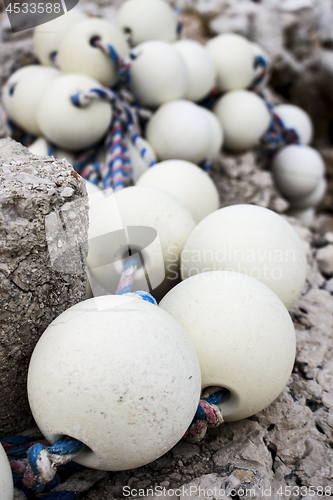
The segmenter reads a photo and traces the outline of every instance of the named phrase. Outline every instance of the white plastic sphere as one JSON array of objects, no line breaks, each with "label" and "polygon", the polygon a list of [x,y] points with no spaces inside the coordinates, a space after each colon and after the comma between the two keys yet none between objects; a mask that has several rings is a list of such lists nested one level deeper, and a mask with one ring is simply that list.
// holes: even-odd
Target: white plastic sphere
[{"label": "white plastic sphere", "polygon": [[297,133],[300,139],[301,144],[307,145],[311,143],[313,136],[313,125],[310,116],[301,108],[297,106],[289,104],[281,104],[273,108],[273,112],[277,114],[283,122],[286,127],[289,128],[294,129]]},{"label": "white plastic sphere", "polygon": [[254,53],[250,43],[247,39],[239,35],[238,34],[222,34],[211,39],[206,45],[208,51],[214,62],[217,74],[217,81],[219,89],[223,92],[231,90],[244,89],[250,85],[254,77]]},{"label": "white plastic sphere", "polygon": [[188,74],[188,86],[184,97],[189,100],[197,102],[205,98],[214,87],[216,78],[216,70],[212,59],[209,53],[205,47],[197,41],[183,39],[174,43],[173,45],[181,55],[185,62]]},{"label": "white plastic sphere", "polygon": [[[259,45],[253,42],[250,43],[250,44],[253,51],[255,57],[260,56],[265,60],[267,64],[267,68],[266,73],[262,81],[258,84],[256,84],[254,90],[259,93],[262,92],[267,85],[271,75],[270,66],[271,62],[269,57],[266,51]],[[257,75],[257,71],[255,68],[254,71],[254,76],[253,81]],[[262,70],[260,69],[259,69],[260,72]]]},{"label": "white plastic sphere", "polygon": [[323,199],[325,195],[327,186],[327,182],[325,178],[321,178],[318,184],[315,189],[308,194],[302,197],[292,199],[290,203],[291,209],[296,210],[304,210],[309,208],[314,207],[320,203]]},{"label": "white plastic sphere", "polygon": [[282,301],[289,310],[300,294],[304,285],[307,271],[307,264],[305,250],[302,242],[292,226],[276,213],[263,207],[251,205],[233,205],[219,210],[211,214],[198,224],[188,239],[184,247],[181,258],[181,271],[182,279],[207,271],[216,270],[228,270],[245,274],[260,281],[270,288]]},{"label": "white plastic sphere", "polygon": [[203,273],[185,280],[172,289],[161,301],[160,307],[174,317],[182,326],[189,336],[196,350],[200,363],[203,388],[215,386],[224,388],[228,391],[218,405],[221,409],[225,421],[232,421],[246,418],[260,411],[267,406],[280,394],[287,382],[294,364],[296,343],[294,327],[291,319],[285,307],[276,295],[266,286],[254,279],[239,273],[220,271]]},{"label": "white plastic sphere", "polygon": [[223,146],[224,138],[224,132],[221,124],[219,120],[215,114],[207,109],[201,106],[201,110],[205,113],[210,122],[211,128],[211,138],[208,156],[210,159],[214,159],[218,154]]},{"label": "white plastic sphere", "polygon": [[[131,162],[132,176],[134,184],[140,176],[150,167],[145,160],[141,156],[139,150],[135,147],[130,139],[126,138],[125,141],[129,154]],[[141,139],[145,149],[149,152],[152,158],[156,161],[156,156],[151,145],[145,139]]]},{"label": "white plastic sphere", "polygon": [[39,428],[51,443],[66,435],[76,438],[87,446],[74,460],[81,464],[95,469],[119,471],[139,467],[155,460],[165,453],[181,439],[195,414],[200,395],[200,368],[194,348],[181,326],[169,315],[154,305],[134,297],[124,296],[104,296],[85,301],[67,310],[51,323],[40,339],[32,355],[28,376],[28,396],[33,415]]},{"label": "white plastic sphere", "polygon": [[1,444],[0,445],[0,484],[1,500],[13,500],[14,491],[13,486],[13,480],[11,468],[6,454]]},{"label": "white plastic sphere", "polygon": [[176,40],[177,32],[177,17],[175,13],[166,1],[160,0],[127,0],[118,8],[116,18],[117,25],[127,34],[132,45],[134,46],[146,41],[153,40],[162,40],[168,42],[172,42]]},{"label": "white plastic sphere", "polygon": [[59,78],[60,72],[54,68],[41,66],[37,71],[32,71],[25,75],[19,83],[15,87],[11,103],[12,107],[14,120],[16,124],[26,131],[36,135],[43,135],[37,121],[37,110],[43,96],[52,83]]},{"label": "white plastic sphere", "polygon": [[158,188],[171,194],[181,201],[189,210],[197,223],[211,213],[219,208],[219,195],[216,187],[209,175],[196,165],[187,161],[179,160],[169,160],[157,164],[149,169],[141,176],[137,182],[137,186]]},{"label": "white plastic sphere", "polygon": [[132,60],[131,73],[131,78],[129,87],[141,105],[145,106],[156,107],[166,102],[184,97],[188,86],[188,75],[185,63],[178,51],[171,45],[162,41],[149,41],[138,45],[132,51],[136,59]]},{"label": "white plastic sphere", "polygon": [[[137,271],[133,290],[148,290],[145,269],[148,275],[152,289],[155,290],[160,284],[164,290],[170,288],[179,276],[180,254],[187,239],[195,226],[195,222],[189,210],[179,200],[167,193],[158,189],[134,186],[116,192],[109,197],[91,213],[89,232],[89,250],[87,262],[92,275],[103,288],[111,293],[115,293],[128,253],[128,246],[133,252],[140,250],[144,261],[145,271],[141,266]],[[124,225],[128,232],[124,234]]]},{"label": "white plastic sphere", "polygon": [[305,227],[311,227],[314,221],[315,215],[315,209],[313,208],[309,208],[305,209],[291,209],[288,211],[288,215],[292,216],[299,220]]},{"label": "white plastic sphere", "polygon": [[57,53],[59,44],[66,33],[76,24],[87,19],[87,15],[83,12],[77,9],[72,9],[64,15],[46,23],[41,24],[34,29],[33,38],[34,49],[39,61],[44,65],[52,67],[55,54]]},{"label": "white plastic sphere", "polygon": [[281,149],[275,157],[272,163],[272,169],[275,181],[277,186],[284,195],[291,199],[301,197],[307,195],[316,188],[325,171],[325,166],[321,156],[316,150],[308,146],[302,145],[290,145]]},{"label": "white plastic sphere", "polygon": [[16,86],[20,83],[23,78],[31,73],[40,71],[41,67],[40,65],[28,65],[22,67],[16,71],[9,77],[2,90],[2,102],[4,106],[6,112],[9,118],[15,120],[13,108],[13,104]]},{"label": "white plastic sphere", "polygon": [[271,119],[270,114],[263,100],[254,92],[242,90],[229,92],[220,98],[214,107],[214,111],[219,119],[224,133],[224,142],[226,147],[235,151],[242,151],[253,147],[258,144],[260,139],[268,129]]},{"label": "white plastic sphere", "polygon": [[62,39],[58,49],[58,62],[59,66],[64,73],[80,73],[91,77],[97,80],[104,86],[110,87],[116,84],[118,80],[115,66],[110,56],[106,54],[99,48],[93,45],[94,39],[99,39],[104,42],[112,45],[120,57],[128,57],[129,47],[123,34],[118,27],[103,19],[91,18],[76,24]]},{"label": "white plastic sphere", "polygon": [[201,162],[210,154],[213,138],[211,122],[205,110],[199,106],[189,101],[181,100],[177,100],[163,105],[157,110],[148,123],[146,131],[146,137],[148,141],[152,146],[157,156],[161,161],[171,159],[180,159],[197,163]]},{"label": "white plastic sphere", "polygon": [[79,91],[87,91],[93,88],[100,88],[99,82],[85,75],[69,74],[58,78],[51,84],[43,95],[40,102],[37,113],[38,124],[43,134],[55,145],[70,151],[78,151],[82,149],[86,149],[95,144],[104,136],[111,122],[112,116],[112,109],[110,104],[105,101],[94,101],[86,107],[81,108],[76,106],[71,102],[70,97]]}]

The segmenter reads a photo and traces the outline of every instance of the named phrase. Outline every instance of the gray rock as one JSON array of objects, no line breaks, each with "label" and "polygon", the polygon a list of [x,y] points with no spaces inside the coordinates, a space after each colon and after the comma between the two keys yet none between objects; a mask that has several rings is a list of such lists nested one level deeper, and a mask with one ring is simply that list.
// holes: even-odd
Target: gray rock
[{"label": "gray rock", "polygon": [[[25,429],[33,423],[28,404],[26,390],[26,379],[29,360],[35,345],[46,327],[64,310],[85,298],[88,210],[85,186],[81,179],[67,162],[34,156],[25,148],[11,139],[1,139],[0,144],[0,368],[1,390],[0,413],[0,436],[18,432]],[[69,204],[75,213],[75,220],[67,216]],[[70,190],[72,196],[64,198],[61,194],[65,190]]]},{"label": "gray rock", "polygon": [[325,275],[328,276],[332,276],[333,274],[333,245],[327,245],[317,251],[317,259],[320,271]]}]

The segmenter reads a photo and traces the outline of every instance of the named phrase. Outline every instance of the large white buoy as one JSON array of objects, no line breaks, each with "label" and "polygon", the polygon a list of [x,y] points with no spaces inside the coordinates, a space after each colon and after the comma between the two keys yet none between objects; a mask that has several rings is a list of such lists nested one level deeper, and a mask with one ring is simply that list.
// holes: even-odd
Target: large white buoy
[{"label": "large white buoy", "polygon": [[216,187],[209,175],[196,165],[187,161],[179,160],[169,160],[157,164],[147,170],[139,179],[136,184],[137,186],[157,188],[167,192],[179,199],[190,211],[197,223],[211,213],[219,208],[219,195]]},{"label": "large white buoy", "polygon": [[34,49],[39,60],[43,65],[50,66],[54,64],[60,42],[66,33],[73,28],[74,25],[82,21],[87,19],[87,15],[78,9],[73,9],[66,13],[48,22],[41,24],[34,29],[33,38]]},{"label": "large white buoy", "polygon": [[283,122],[286,127],[295,130],[298,135],[300,139],[301,144],[306,145],[310,144],[312,140],[313,136],[313,125],[310,116],[301,108],[295,105],[287,104],[281,104],[273,107],[273,112],[277,114]]},{"label": "large white buoy", "polygon": [[171,45],[166,42],[160,41],[149,41],[138,45],[132,50],[133,58],[131,69],[131,79],[128,86],[142,106],[156,107],[166,102],[184,97],[188,86],[188,75],[185,63],[178,51]]},{"label": "large white buoy", "polygon": [[214,107],[214,111],[219,119],[225,135],[224,138],[225,146],[230,149],[236,151],[241,151],[252,148],[258,144],[260,139],[268,129],[271,119],[270,114],[263,100],[254,92],[242,90],[229,92],[220,98]]},{"label": "large white buoy", "polygon": [[32,355],[28,376],[28,393],[31,409],[38,426],[47,439],[53,443],[63,436],[70,436],[84,443],[87,447],[73,459],[83,465],[96,469],[118,471],[140,467],[155,460],[165,453],[180,440],[190,424],[195,413],[200,398],[200,369],[195,351],[188,337],[176,320],[156,306],[136,297],[126,296],[104,296],[85,301],[67,310],[51,323],[40,339]]},{"label": "large white buoy", "polygon": [[143,260],[136,273],[133,290],[149,290],[147,276],[154,295],[154,291],[160,284],[165,291],[175,284],[180,276],[179,266],[180,254],[187,239],[195,226],[195,222],[188,208],[176,198],[165,192],[158,189],[134,186],[123,189],[107,197],[105,201],[92,212],[90,219],[88,265],[92,275],[103,288],[111,293],[115,293],[127,256],[131,253],[140,252]]},{"label": "large white buoy", "polygon": [[58,49],[58,62],[59,66],[64,73],[80,73],[91,77],[97,80],[103,85],[109,87],[115,85],[118,80],[115,65],[110,56],[106,54],[98,47],[94,45],[94,41],[99,40],[112,46],[120,57],[128,57],[129,47],[123,34],[118,27],[105,20],[104,19],[88,19],[77,24],[63,37]]},{"label": "large white buoy", "polygon": [[111,106],[108,102],[101,100],[96,100],[87,106],[82,108],[76,106],[71,102],[70,97],[80,91],[87,91],[93,88],[100,88],[100,84],[95,80],[84,75],[72,74],[67,74],[56,79],[48,88],[43,95],[39,104],[37,115],[38,124],[43,134],[55,145],[70,151],[77,151],[86,149],[95,144],[104,136],[111,122],[112,116],[112,110]]},{"label": "large white buoy", "polygon": [[27,132],[37,135],[43,135],[37,121],[37,112],[39,104],[44,94],[52,83],[60,77],[60,72],[54,68],[41,66],[34,71],[30,71],[26,73],[15,87],[11,102],[13,116],[14,122]]},{"label": "large white buoy", "polygon": [[316,188],[325,171],[325,166],[321,156],[316,150],[308,146],[302,145],[290,145],[281,149],[276,155],[272,163],[272,169],[275,181],[277,186],[284,195],[291,199],[301,197],[307,195]]},{"label": "large white buoy", "polygon": [[14,491],[13,486],[13,480],[11,468],[6,454],[1,444],[0,445],[0,486],[1,500],[13,500]]},{"label": "large white buoy", "polygon": [[294,327],[291,319],[285,307],[276,295],[266,286],[254,279],[239,273],[223,271],[208,272],[189,278],[174,287],[161,301],[160,308],[172,315],[186,331],[194,345],[200,362],[203,388],[212,387],[225,388],[226,392],[219,406],[226,421],[239,420],[250,416],[260,411],[267,406],[280,394],[287,382],[294,364],[296,343]]},{"label": "large white buoy", "polygon": [[209,53],[205,47],[197,41],[183,39],[174,43],[173,45],[181,55],[185,62],[188,74],[188,86],[184,97],[189,100],[197,102],[205,98],[214,87],[216,78],[216,70],[212,59]]},{"label": "large white buoy", "polygon": [[6,112],[9,118],[15,121],[15,118],[13,109],[13,105],[15,90],[16,86],[20,83],[23,78],[29,74],[40,70],[41,66],[39,65],[28,65],[22,67],[16,71],[9,77],[2,90],[2,102],[4,106]]},{"label": "large white buoy", "polygon": [[128,0],[121,4],[117,11],[116,20],[117,24],[129,38],[131,45],[134,46],[146,41],[153,40],[162,40],[170,43],[176,40],[177,32],[177,15],[165,0]]},{"label": "large white buoy", "polygon": [[206,47],[214,62],[217,74],[217,81],[220,91],[224,92],[232,90],[243,89],[247,88],[251,83],[255,75],[254,65],[255,55],[250,43],[247,39],[237,34],[229,33],[218,35],[207,42]]},{"label": "large white buoy", "polygon": [[178,100],[167,103],[160,107],[152,117],[147,125],[146,134],[147,139],[152,146],[157,156],[161,161],[171,159],[181,159],[195,163],[199,163],[205,159],[210,155],[214,138],[212,125],[209,117],[207,111],[192,102],[183,100]]},{"label": "large white buoy", "polygon": [[223,208],[211,214],[201,221],[191,234],[184,247],[181,257],[181,273],[183,279],[204,272],[214,270],[228,270],[245,274],[260,281],[270,288],[280,298],[288,309],[292,306],[300,294],[304,285],[307,271],[307,266],[305,249],[301,240],[291,225],[275,212],[262,207],[242,204]]}]

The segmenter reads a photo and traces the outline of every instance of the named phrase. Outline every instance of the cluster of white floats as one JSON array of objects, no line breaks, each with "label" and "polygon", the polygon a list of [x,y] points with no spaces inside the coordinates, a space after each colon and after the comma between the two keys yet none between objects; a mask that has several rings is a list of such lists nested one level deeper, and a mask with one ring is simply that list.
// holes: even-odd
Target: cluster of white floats
[{"label": "cluster of white floats", "polygon": [[[305,282],[307,267],[303,244],[294,230],[282,217],[267,209],[249,205],[238,205],[219,209],[218,192],[212,180],[197,164],[216,155],[223,143],[231,150],[243,151],[256,145],[269,126],[271,118],[264,101],[258,94],[247,89],[255,79],[254,59],[261,49],[236,34],[218,35],[204,46],[192,40],[176,40],[177,22],[175,14],[163,0],[127,0],[118,10],[116,26],[102,19],[93,19],[76,10],[35,30],[34,39],[36,53],[42,64],[22,68],[11,76],[4,90],[3,100],[9,117],[23,129],[41,137],[31,148],[36,153],[46,154],[44,137],[57,147],[54,155],[72,160],[77,152],[94,144],[104,136],[112,118],[112,105],[101,101],[80,110],[69,101],[73,93],[100,86],[113,86],[117,80],[114,64],[93,42],[99,40],[112,44],[121,57],[129,56],[129,39],[135,57],[132,61],[130,88],[140,103],[155,110],[146,130],[147,144],[160,162],[149,170],[133,147],[131,152],[136,184],[106,197],[96,186],[87,183],[90,202],[90,215],[88,265],[93,291],[99,288],[112,295],[94,296],[62,313],[44,332],[32,356],[28,380],[29,401],[37,424],[51,443],[66,434],[84,442],[87,446],[74,460],[90,467],[108,470],[126,470],[149,463],[166,452],[181,439],[193,419],[202,389],[225,388],[225,395],[219,405],[226,421],[243,419],[265,408],[279,395],[289,378],[295,358],[295,332],[288,311],[300,294]],[[291,199],[293,210],[306,210],[320,200],[325,188],[323,163],[319,155],[307,145],[312,137],[311,122],[306,114],[294,106],[278,106],[276,110],[287,125],[298,132],[303,145],[283,148],[274,159],[273,168],[279,189]],[[144,263],[137,271],[134,290],[147,289],[147,276],[160,301],[158,307],[133,295],[113,296],[130,246],[141,252]],[[217,101],[213,113],[195,103],[207,97],[216,83],[224,95]],[[6,466],[1,465],[0,484],[6,492]],[[155,237],[146,241],[146,228],[154,230]],[[116,245],[111,238],[117,234],[120,239]],[[51,66],[55,59],[59,70]]]}]

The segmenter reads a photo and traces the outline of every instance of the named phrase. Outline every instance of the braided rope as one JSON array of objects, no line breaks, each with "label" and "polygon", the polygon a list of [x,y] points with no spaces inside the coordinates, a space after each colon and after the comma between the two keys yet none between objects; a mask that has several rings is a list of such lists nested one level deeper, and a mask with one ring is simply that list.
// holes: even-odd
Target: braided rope
[{"label": "braided rope", "polygon": [[97,100],[103,100],[112,104],[114,111],[114,115],[110,129],[105,141],[106,158],[105,163],[91,163],[90,151],[86,154],[84,153],[74,165],[74,169],[86,179],[96,184],[101,183],[104,190],[110,187],[115,191],[124,188],[129,184],[131,171],[131,165],[129,153],[126,144],[125,138],[128,137],[143,159],[149,167],[153,166],[156,162],[151,153],[146,147],[144,142],[140,134],[139,117],[149,117],[150,113],[132,104],[134,99],[130,93],[124,90],[118,93],[106,88],[93,88],[85,92],[77,92],[71,96],[71,100],[74,105],[78,107],[87,107]]},{"label": "braided rope", "polygon": [[271,120],[270,125],[267,131],[260,141],[264,149],[267,151],[269,159],[273,158],[279,149],[285,146],[293,144],[298,145],[300,144],[300,140],[299,136],[295,130],[291,128],[287,128],[284,123],[278,115],[274,113],[272,104],[265,99],[266,106],[271,116]]}]

